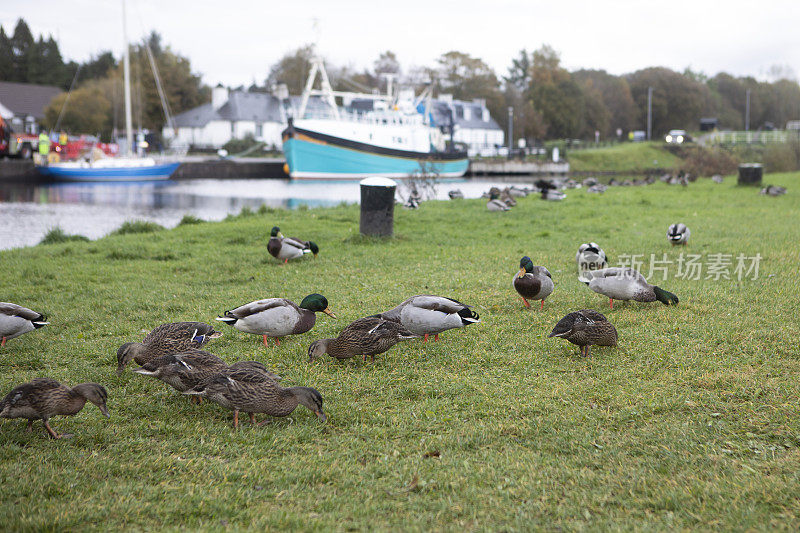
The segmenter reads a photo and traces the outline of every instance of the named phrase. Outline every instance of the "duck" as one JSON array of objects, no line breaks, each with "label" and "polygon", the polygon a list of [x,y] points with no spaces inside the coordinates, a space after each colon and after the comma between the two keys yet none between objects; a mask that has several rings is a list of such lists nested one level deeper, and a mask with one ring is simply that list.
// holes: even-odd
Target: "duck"
[{"label": "duck", "polygon": [[607,186],[599,183],[586,188],[588,193],[597,194],[601,194],[605,192],[607,190]]},{"label": "duck", "polygon": [[464,327],[468,325],[480,322],[478,313],[471,310],[471,306],[462,303],[454,299],[432,295],[417,295],[409,298],[390,310],[372,316],[400,323],[409,331],[416,335],[423,336],[426,343],[429,336],[434,334],[434,340],[438,340],[439,333],[451,329]]},{"label": "duck", "polygon": [[[287,416],[293,412],[298,405],[304,405],[310,410],[324,423],[327,419],[322,409],[323,403],[323,397],[315,388],[299,386],[284,388],[275,381],[267,379],[257,382],[238,379],[232,375],[219,374],[207,381],[184,393],[184,394],[201,396],[226,408],[234,411],[234,430],[238,428],[238,417],[240,410],[248,413],[252,424],[256,424],[255,413],[264,413],[273,417]],[[265,420],[258,425],[263,425],[269,421]]]},{"label": "duck", "polygon": [[529,300],[540,300],[541,304],[540,309],[543,309],[544,301],[554,291],[554,284],[550,273],[547,268],[540,266],[534,266],[530,257],[524,256],[520,261],[520,267],[519,272],[514,275],[512,283],[514,288],[521,297],[524,303],[525,307],[530,308]]},{"label": "duck", "polygon": [[34,420],[41,419],[46,430],[53,439],[59,439],[63,437],[52,429],[49,423],[50,418],[57,415],[68,416],[74,415],[81,411],[87,400],[96,405],[105,417],[110,417],[106,404],[108,396],[106,389],[102,385],[95,383],[84,383],[71,387],[64,385],[53,379],[47,378],[38,378],[20,385],[11,390],[0,403],[0,418],[28,418],[27,428],[30,432]]},{"label": "duck", "polygon": [[722,175],[716,174],[711,177],[711,178],[714,183],[718,184],[722,184],[724,181],[724,179]]},{"label": "duck", "polygon": [[513,207],[517,205],[515,198],[510,194],[510,189],[507,187],[501,191],[500,196],[500,200],[504,202],[508,207]]},{"label": "duck", "polygon": [[43,314],[13,303],[5,302],[0,302],[0,346],[5,346],[7,340],[13,339],[34,330],[49,324],[46,318]]},{"label": "duck", "polygon": [[612,310],[614,300],[632,300],[640,302],[648,302],[659,301],[666,305],[677,305],[680,301],[675,294],[648,283],[642,274],[631,268],[612,267],[603,269],[585,272],[585,276],[589,279],[586,283],[591,290],[609,297]]},{"label": "duck", "polygon": [[760,194],[772,196],[778,196],[786,194],[786,188],[778,186],[772,185],[768,185],[760,190]]},{"label": "duck", "polygon": [[339,360],[348,359],[362,354],[365,363],[368,355],[373,362],[376,355],[387,351],[398,342],[420,337],[407,330],[399,323],[372,316],[359,319],[348,325],[335,339],[321,339],[313,342],[308,349],[309,362],[312,362],[326,353]]},{"label": "duck", "polygon": [[285,264],[291,259],[299,258],[306,254],[312,254],[316,258],[319,252],[319,247],[312,241],[305,241],[295,238],[287,238],[283,236],[278,226],[275,226],[271,229],[270,238],[267,245],[267,249],[270,254],[277,259],[283,259]]},{"label": "duck", "polygon": [[492,191],[489,196],[489,200],[486,205],[488,210],[493,212],[502,211],[509,211],[510,207],[506,203],[499,199],[499,193]]},{"label": "duck", "polygon": [[617,346],[617,331],[604,315],[591,309],[585,309],[569,313],[560,320],[547,337],[559,337],[565,339],[573,344],[578,345],[582,356],[589,356],[591,345],[608,346]]},{"label": "duck", "polygon": [[280,380],[279,376],[267,370],[262,363],[255,361],[242,361],[229,365],[212,353],[197,349],[191,349],[180,353],[163,356],[152,360],[133,371],[138,374],[153,377],[171,386],[181,393],[191,389],[218,374],[239,370],[251,372],[262,375],[269,379]]},{"label": "duck", "polygon": [[162,324],[153,329],[141,342],[131,342],[123,344],[117,351],[117,357],[118,363],[117,374],[121,375],[128,363],[132,360],[139,365],[143,365],[151,360],[162,356],[181,352],[191,348],[200,348],[212,339],[222,336],[221,332],[215,331],[211,325],[201,322],[177,322]]},{"label": "duck", "polygon": [[448,195],[451,200],[462,199],[465,197],[463,192],[459,189],[453,189],[448,192]]},{"label": "duck", "polygon": [[541,199],[549,201],[560,201],[565,199],[566,197],[565,193],[556,189],[544,189],[541,193]]},{"label": "duck", "polygon": [[580,244],[575,260],[578,267],[579,281],[586,283],[589,279],[585,275],[585,271],[598,270],[608,267],[608,263],[606,254],[598,244],[593,242]]},{"label": "duck", "polygon": [[528,190],[522,187],[518,187],[513,185],[506,189],[509,195],[515,197],[526,197],[528,194]]},{"label": "duck", "polygon": [[592,187],[599,184],[599,181],[594,177],[591,176],[586,178],[582,181],[582,185],[587,188]]},{"label": "duck", "polygon": [[683,223],[676,223],[669,226],[666,234],[672,245],[687,245],[691,232],[689,228]]},{"label": "duck", "polygon": [[271,298],[254,301],[231,310],[225,311],[224,316],[219,316],[217,319],[243,332],[262,335],[264,344],[268,347],[268,338],[274,338],[276,347],[280,345],[280,338],[285,336],[306,333],[315,325],[317,312],[322,312],[335,319],[336,315],[329,309],[327,298],[317,293],[312,293],[305,297],[299,305],[285,298]]}]

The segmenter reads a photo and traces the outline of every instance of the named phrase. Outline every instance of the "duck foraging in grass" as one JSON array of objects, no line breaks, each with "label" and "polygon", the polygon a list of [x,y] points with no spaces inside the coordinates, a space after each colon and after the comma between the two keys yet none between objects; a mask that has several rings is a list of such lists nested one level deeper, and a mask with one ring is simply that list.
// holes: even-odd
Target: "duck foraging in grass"
[{"label": "duck foraging in grass", "polygon": [[434,340],[438,340],[438,334],[449,329],[460,328],[480,322],[478,313],[472,311],[470,306],[449,298],[431,295],[418,295],[407,299],[397,306],[385,312],[372,316],[400,323],[413,334],[423,336],[426,342],[429,335],[434,335]]},{"label": "duck foraging in grass", "polygon": [[576,262],[578,267],[579,281],[584,282],[589,281],[584,272],[602,269],[608,267],[606,254],[597,243],[592,242],[582,244],[576,254]]},{"label": "duck foraging in grass", "polygon": [[153,329],[141,342],[131,342],[123,344],[118,350],[117,355],[118,363],[117,374],[121,375],[126,365],[132,360],[140,365],[162,356],[178,353],[194,348],[202,348],[209,340],[220,337],[223,333],[215,331],[211,325],[200,322],[179,322],[162,324]]},{"label": "duck foraging in grass", "polygon": [[513,282],[513,286],[523,300],[525,307],[530,308],[529,300],[540,300],[541,304],[540,309],[543,309],[544,301],[554,290],[554,284],[550,272],[544,266],[534,266],[531,259],[525,255],[520,261],[520,269],[518,273],[514,275]]},{"label": "duck foraging in grass", "polygon": [[365,363],[368,355],[374,362],[375,355],[386,352],[398,342],[420,337],[405,329],[401,324],[376,317],[367,317],[356,320],[349,325],[335,339],[320,339],[311,344],[308,350],[309,363],[327,353],[340,360],[362,355]]},{"label": "duck foraging in grass", "polygon": [[650,285],[638,271],[629,268],[611,267],[600,270],[590,271],[584,273],[588,280],[584,282],[595,292],[602,294],[610,298],[610,305],[613,310],[613,300],[647,302],[659,301],[666,305],[676,305],[680,302],[676,295],[657,286]]},{"label": "duck foraging in grass", "polygon": [[0,346],[5,346],[6,341],[14,338],[49,324],[45,316],[40,313],[13,303],[4,302],[0,302]]},{"label": "duck foraging in grass", "polygon": [[669,240],[672,245],[687,245],[691,232],[689,228],[683,223],[676,223],[669,226],[666,233]]},{"label": "duck foraging in grass", "polygon": [[280,345],[279,338],[285,336],[306,333],[315,325],[317,312],[322,312],[336,319],[335,314],[329,309],[327,299],[320,294],[312,293],[304,298],[299,306],[290,300],[283,298],[272,298],[255,301],[225,312],[223,316],[216,318],[242,332],[263,335],[264,346],[268,346],[268,338],[274,338],[276,346]]},{"label": "duck foraging in grass", "polygon": [[34,420],[42,419],[45,429],[54,440],[62,437],[49,426],[49,418],[59,415],[68,416],[77,414],[84,406],[87,400],[95,404],[106,417],[110,417],[106,404],[108,395],[104,387],[96,383],[82,383],[71,388],[64,385],[55,380],[46,378],[38,378],[27,383],[17,386],[0,401],[0,418],[25,418],[29,420],[27,428],[30,432]]},{"label": "duck foraging in grass", "polygon": [[301,257],[306,254],[312,254],[315,258],[319,252],[319,247],[312,241],[305,241],[295,238],[287,238],[282,235],[279,227],[275,226],[271,229],[270,238],[267,245],[267,249],[270,254],[277,259],[283,259],[285,264],[289,259],[293,259]]},{"label": "duck foraging in grass", "polygon": [[581,310],[567,314],[557,323],[548,337],[559,337],[579,346],[581,355],[587,357],[590,353],[590,345],[609,346],[617,346],[617,332],[614,326],[599,312],[592,310]]},{"label": "duck foraging in grass", "polygon": [[[298,405],[304,405],[314,413],[321,421],[325,422],[327,418],[322,409],[323,399],[318,391],[309,387],[294,387],[284,388],[273,380],[254,381],[242,379],[241,376],[220,374],[183,394],[198,395],[234,411],[234,429],[238,428],[238,416],[240,411],[248,412],[251,424],[255,424],[255,413],[263,413],[275,417],[287,416],[293,412]],[[265,424],[269,420],[264,420],[259,425]]]}]

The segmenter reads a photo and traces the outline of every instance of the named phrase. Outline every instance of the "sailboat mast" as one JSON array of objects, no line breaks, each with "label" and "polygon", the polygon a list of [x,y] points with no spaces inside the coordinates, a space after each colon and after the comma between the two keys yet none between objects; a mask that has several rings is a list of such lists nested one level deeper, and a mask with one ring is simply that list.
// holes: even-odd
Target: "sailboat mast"
[{"label": "sailboat mast", "polygon": [[124,89],[125,108],[126,130],[126,135],[127,155],[132,156],[132,122],[131,101],[130,76],[129,45],[127,35],[126,12],[126,1],[122,0],[122,11],[123,33],[124,46],[123,63]]}]

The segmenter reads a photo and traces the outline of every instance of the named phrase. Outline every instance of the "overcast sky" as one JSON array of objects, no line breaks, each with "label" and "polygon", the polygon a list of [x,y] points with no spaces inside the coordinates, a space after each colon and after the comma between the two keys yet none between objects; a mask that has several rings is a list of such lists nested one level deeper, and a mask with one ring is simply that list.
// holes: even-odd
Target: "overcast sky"
[{"label": "overcast sky", "polygon": [[[547,43],[560,53],[563,66],[570,70],[581,68],[603,69],[618,75],[649,66],[665,66],[682,72],[686,67],[712,75],[722,71],[765,79],[774,65],[800,73],[800,0],[678,0],[657,2],[642,0],[576,0],[554,1],[496,0],[492,2],[421,0],[390,2],[353,0],[267,1],[223,0],[128,0],[129,39],[137,40],[154,28],[175,51],[189,58],[193,69],[207,84],[248,85],[255,80],[262,84],[270,66],[291,50],[315,40],[313,18],[319,21],[319,42],[322,55],[339,66],[370,67],[381,51],[394,50],[404,68],[413,65],[431,65],[443,53],[454,49],[484,59],[501,77],[521,49],[533,50]],[[122,51],[121,0],[0,0],[0,23],[10,35],[19,17],[24,18],[35,36],[53,34],[65,58],[80,61],[109,48],[117,55]]]}]

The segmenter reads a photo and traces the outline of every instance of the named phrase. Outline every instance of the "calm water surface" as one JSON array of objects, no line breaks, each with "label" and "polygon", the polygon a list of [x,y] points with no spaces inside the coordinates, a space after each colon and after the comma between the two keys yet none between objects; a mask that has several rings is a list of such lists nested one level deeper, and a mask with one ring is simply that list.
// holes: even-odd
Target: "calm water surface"
[{"label": "calm water surface", "polygon": [[[361,189],[356,181],[333,182],[274,180],[206,180],[96,184],[87,183],[36,184],[0,184],[0,250],[37,244],[49,230],[59,227],[69,234],[80,234],[96,240],[130,220],[149,220],[167,227],[174,227],[186,213],[207,220],[220,220],[247,207],[255,209],[263,205],[293,209],[301,205],[312,207],[336,205],[343,202],[359,203]],[[504,187],[509,184],[499,180],[449,180],[439,183],[427,196],[446,200],[448,191],[458,188],[469,198],[476,198],[494,185]],[[398,197],[407,195],[406,185],[398,185]]]}]

